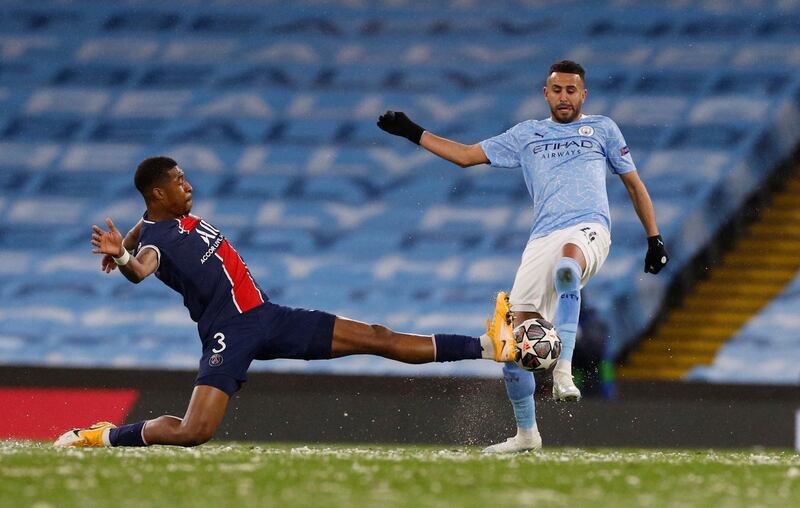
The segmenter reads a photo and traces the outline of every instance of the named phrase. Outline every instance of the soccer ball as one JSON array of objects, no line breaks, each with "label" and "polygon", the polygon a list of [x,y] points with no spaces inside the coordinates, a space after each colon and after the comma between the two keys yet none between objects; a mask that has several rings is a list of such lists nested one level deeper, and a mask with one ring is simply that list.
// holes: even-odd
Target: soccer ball
[{"label": "soccer ball", "polygon": [[514,329],[514,336],[517,348],[515,360],[518,365],[527,371],[545,371],[554,366],[561,353],[561,341],[553,325],[545,319],[539,318],[534,318],[525,321]]}]

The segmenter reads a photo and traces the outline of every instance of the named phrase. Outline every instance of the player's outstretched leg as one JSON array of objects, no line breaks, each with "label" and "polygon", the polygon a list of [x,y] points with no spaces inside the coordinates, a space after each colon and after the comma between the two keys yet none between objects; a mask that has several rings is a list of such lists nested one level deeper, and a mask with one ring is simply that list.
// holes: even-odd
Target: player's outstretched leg
[{"label": "player's outstretched leg", "polygon": [[542,445],[542,440],[536,424],[535,413],[535,406],[533,395],[535,388],[535,380],[533,374],[521,368],[514,362],[506,362],[503,368],[504,380],[508,397],[511,400],[517,425],[517,434],[503,442],[492,445],[484,449],[483,453],[517,453],[540,449]]},{"label": "player's outstretched leg", "polygon": [[113,446],[138,447],[159,444],[183,446],[197,446],[210,440],[223,417],[229,400],[229,395],[220,389],[210,386],[200,385],[195,387],[190,403],[184,418],[166,415],[155,419],[117,426],[108,422],[100,422],[83,429],[73,429],[61,435],[54,443],[54,447],[94,447]]},{"label": "player's outstretched leg", "polygon": [[578,262],[570,257],[562,257],[556,265],[554,276],[555,287],[558,297],[554,323],[562,343],[561,355],[553,372],[553,398],[562,401],[579,401],[581,397],[580,390],[575,386],[572,375],[572,358],[575,345],[581,305],[580,284],[582,271]]},{"label": "player's outstretched leg", "polygon": [[498,295],[494,318],[488,325],[487,333],[480,337],[452,334],[419,335],[394,331],[382,325],[364,323],[337,315],[334,325],[331,356],[334,358],[357,354],[371,354],[406,363],[416,364],[434,362],[446,362],[473,359],[487,359],[503,362],[513,360],[516,350],[513,332],[507,318],[509,309],[505,293]]}]

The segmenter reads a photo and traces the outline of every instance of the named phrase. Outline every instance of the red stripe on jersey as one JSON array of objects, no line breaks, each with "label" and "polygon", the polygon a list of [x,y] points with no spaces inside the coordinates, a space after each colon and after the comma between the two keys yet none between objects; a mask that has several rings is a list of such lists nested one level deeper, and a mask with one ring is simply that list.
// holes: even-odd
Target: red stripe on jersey
[{"label": "red stripe on jersey", "polygon": [[223,268],[232,285],[231,292],[236,306],[239,311],[243,313],[265,302],[262,295],[251,276],[244,262],[235,249],[231,246],[227,240],[224,240],[218,249],[216,254],[223,263]]},{"label": "red stripe on jersey", "polygon": [[202,219],[194,216],[188,215],[179,218],[178,220],[181,232],[184,233],[188,233],[192,231]]}]

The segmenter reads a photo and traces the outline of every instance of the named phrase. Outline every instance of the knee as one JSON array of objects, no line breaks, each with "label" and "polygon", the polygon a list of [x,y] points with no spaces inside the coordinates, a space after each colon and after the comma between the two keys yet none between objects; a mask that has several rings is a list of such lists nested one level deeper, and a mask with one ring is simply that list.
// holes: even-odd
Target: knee
[{"label": "knee", "polygon": [[581,273],[580,267],[576,261],[571,258],[562,258],[556,266],[554,273],[554,279],[556,290],[560,292],[573,291],[579,289]]},{"label": "knee", "polygon": [[388,338],[392,336],[394,332],[386,326],[379,324],[371,324],[370,327],[373,337],[377,339],[384,339]]},{"label": "knee", "polygon": [[401,353],[402,349],[402,345],[397,340],[392,340],[396,334],[393,330],[383,325],[377,324],[370,325],[372,338],[370,342],[373,346],[376,352],[383,355],[393,356]]},{"label": "knee", "polygon": [[212,439],[216,429],[212,426],[208,424],[198,424],[196,425],[188,425],[181,429],[181,442],[183,446],[190,447],[202,445]]}]

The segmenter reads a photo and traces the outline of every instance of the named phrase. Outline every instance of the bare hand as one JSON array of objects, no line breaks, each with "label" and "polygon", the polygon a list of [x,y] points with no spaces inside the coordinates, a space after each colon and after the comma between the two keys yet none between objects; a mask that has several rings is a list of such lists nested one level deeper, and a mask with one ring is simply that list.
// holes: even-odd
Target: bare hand
[{"label": "bare hand", "polygon": [[116,269],[118,265],[114,261],[111,255],[105,254],[101,261],[101,270],[106,273],[110,273]]},{"label": "bare hand", "polygon": [[93,231],[91,242],[94,247],[91,252],[98,254],[104,254],[119,258],[124,252],[122,236],[110,218],[106,218],[106,224],[109,231],[105,231],[96,225],[91,226]]}]

